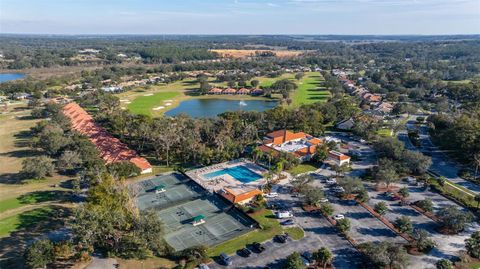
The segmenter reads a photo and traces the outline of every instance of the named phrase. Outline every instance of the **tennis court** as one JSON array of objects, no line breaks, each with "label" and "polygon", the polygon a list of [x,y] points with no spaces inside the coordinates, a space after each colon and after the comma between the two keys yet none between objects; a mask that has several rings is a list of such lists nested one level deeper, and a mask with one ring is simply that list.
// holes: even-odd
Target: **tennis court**
[{"label": "tennis court", "polygon": [[[255,223],[242,212],[220,198],[217,194],[213,194],[205,190],[188,178],[178,173],[174,173],[167,175],[158,177],[137,183],[138,187],[137,205],[141,210],[154,209],[165,225],[166,233],[165,239],[176,251],[198,245],[203,245],[212,246],[233,238],[252,230]],[[203,216],[205,223],[198,225],[193,225],[193,218]],[[156,186],[161,186],[166,190],[158,194],[154,192]]]}]

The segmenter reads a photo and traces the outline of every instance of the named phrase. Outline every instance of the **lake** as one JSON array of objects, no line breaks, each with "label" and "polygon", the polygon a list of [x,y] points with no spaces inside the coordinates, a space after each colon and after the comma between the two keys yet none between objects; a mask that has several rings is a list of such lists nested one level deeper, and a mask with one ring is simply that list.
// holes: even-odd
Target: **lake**
[{"label": "lake", "polygon": [[16,73],[0,73],[0,83],[1,83],[13,80],[24,78],[25,76],[24,74]]},{"label": "lake", "polygon": [[229,111],[236,111],[240,110],[247,111],[262,111],[273,108],[279,104],[275,101],[253,100],[234,100],[212,99],[192,99],[181,102],[177,107],[170,110],[164,113],[165,115],[170,116],[175,116],[183,113],[196,118],[214,117],[219,114]]}]

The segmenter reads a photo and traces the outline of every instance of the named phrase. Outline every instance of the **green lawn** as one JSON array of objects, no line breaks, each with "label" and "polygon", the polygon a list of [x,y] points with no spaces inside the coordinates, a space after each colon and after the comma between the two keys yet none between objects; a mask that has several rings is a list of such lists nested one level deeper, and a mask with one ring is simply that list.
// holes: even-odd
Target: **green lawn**
[{"label": "green lawn", "polygon": [[299,81],[294,81],[298,84],[298,88],[295,91],[293,95],[293,105],[298,106],[298,105],[307,104],[318,102],[324,102],[331,96],[330,92],[326,90],[323,86],[319,85],[325,80],[318,72],[307,72],[303,78]]},{"label": "green lawn", "polygon": [[161,106],[165,107],[164,102],[166,100],[172,100],[181,94],[178,92],[159,92],[149,96],[141,96],[135,99],[128,105],[128,109],[133,113],[138,114],[148,115],[152,115],[153,108]]},{"label": "green lawn", "polygon": [[475,262],[471,264],[470,263],[469,269],[480,269],[480,262]]},{"label": "green lawn", "polygon": [[28,228],[50,218],[53,212],[53,208],[49,207],[42,207],[44,208],[39,208],[6,218],[0,220],[0,238],[2,237],[9,236],[11,232],[13,232],[17,230],[22,229]]},{"label": "green lawn", "polygon": [[317,170],[319,168],[318,164],[314,163],[302,163],[288,170],[289,173],[295,176],[296,175],[308,172]]},{"label": "green lawn", "polygon": [[228,254],[233,253],[239,249],[243,248],[248,244],[255,242],[262,242],[267,240],[278,234],[282,234],[283,230],[277,219],[276,220],[271,210],[265,210],[257,215],[251,215],[257,222],[259,222],[262,228],[248,233],[241,236],[225,242],[218,245],[212,248],[208,252],[208,256],[213,257],[217,256],[221,253],[224,252]]},{"label": "green lawn", "polygon": [[381,136],[386,137],[391,137],[392,135],[392,129],[388,128],[381,128],[383,129],[379,129],[376,133]]},{"label": "green lawn", "polygon": [[285,230],[293,240],[299,240],[303,238],[304,236],[304,230],[302,228],[298,227],[292,227],[290,228],[286,228]]},{"label": "green lawn", "polygon": [[21,196],[0,201],[0,213],[27,205],[36,203],[49,201],[60,200],[67,194],[63,191],[38,191],[36,192],[28,193]]}]

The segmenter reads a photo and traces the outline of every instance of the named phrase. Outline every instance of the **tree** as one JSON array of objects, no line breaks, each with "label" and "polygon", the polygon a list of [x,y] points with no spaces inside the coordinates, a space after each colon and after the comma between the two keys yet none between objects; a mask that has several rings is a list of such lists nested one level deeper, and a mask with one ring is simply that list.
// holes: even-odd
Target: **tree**
[{"label": "tree", "polygon": [[298,80],[302,79],[303,78],[305,74],[303,72],[299,72],[295,74],[295,79]]},{"label": "tree", "polygon": [[187,260],[188,261],[192,261],[196,263],[198,263],[208,258],[208,247],[206,246],[195,246],[185,249],[181,252],[181,256]]},{"label": "tree", "polygon": [[22,161],[22,169],[21,173],[26,177],[32,178],[35,179],[41,179],[51,175],[53,173],[54,169],[54,165],[51,159],[45,156],[38,156],[40,157],[35,157],[26,159]]},{"label": "tree", "polygon": [[415,204],[420,208],[427,212],[433,212],[433,203],[430,199],[426,198],[426,199],[418,201]]},{"label": "tree", "polygon": [[[475,166],[474,176],[473,181],[476,182],[476,180],[478,172],[480,165],[480,153],[475,153],[473,157],[473,161]],[[478,199],[477,201],[479,201]],[[478,205],[477,206],[478,208]]]},{"label": "tree", "polygon": [[364,203],[368,201],[370,199],[368,193],[365,189],[363,189],[359,191],[356,197],[360,202]]},{"label": "tree", "polygon": [[391,184],[398,181],[399,179],[398,175],[395,169],[396,168],[383,166],[378,168],[380,169],[376,172],[375,177],[378,183],[379,182],[385,182],[386,186],[387,184],[387,189],[389,188]]},{"label": "tree", "polygon": [[425,173],[431,165],[432,163],[431,158],[422,154],[421,152],[415,151],[405,150],[402,155],[402,160],[405,165],[405,166],[409,168],[411,173],[414,174],[419,175]]},{"label": "tree", "polygon": [[253,88],[257,88],[258,84],[259,86],[259,81],[257,80],[251,80],[250,84],[251,84]]},{"label": "tree", "polygon": [[431,239],[429,234],[426,230],[420,229],[415,229],[413,232],[412,236],[415,241],[415,245],[419,251],[424,252],[422,253],[427,253],[436,246],[436,243]]},{"label": "tree", "polygon": [[466,248],[469,255],[475,258],[479,259],[480,257],[480,231],[475,231],[471,236],[471,237],[465,240],[466,244]]},{"label": "tree", "polygon": [[439,269],[452,269],[454,268],[452,262],[449,260],[445,259],[441,259],[436,262],[436,268]]},{"label": "tree", "polygon": [[476,194],[474,198],[474,199],[477,203],[477,208],[479,208],[480,206],[480,194]]},{"label": "tree", "polygon": [[387,204],[384,202],[377,202],[379,203],[375,204],[374,209],[378,214],[382,216],[386,214],[388,210]]},{"label": "tree", "polygon": [[362,182],[359,178],[354,178],[347,176],[343,178],[340,178],[338,181],[338,185],[344,188],[345,194],[348,195],[355,193],[357,193],[364,189],[364,186]]},{"label": "tree", "polygon": [[76,169],[82,164],[82,160],[80,155],[78,152],[72,151],[67,150],[62,153],[58,159],[57,164],[57,168],[64,171],[68,171]]},{"label": "tree", "polygon": [[398,193],[401,197],[406,198],[409,196],[409,191],[407,187],[405,187],[401,188],[398,192]]},{"label": "tree", "polygon": [[345,218],[337,221],[336,225],[340,232],[344,233],[344,234],[349,231],[351,226],[350,221],[349,219]]},{"label": "tree", "polygon": [[323,203],[325,204],[322,204],[320,209],[325,215],[330,216],[333,214],[334,210],[332,205],[328,203]]},{"label": "tree", "polygon": [[315,154],[313,157],[313,159],[317,162],[321,163],[322,162],[328,157],[328,153],[329,149],[327,145],[325,144],[320,144],[322,145],[318,145],[315,150]]},{"label": "tree", "polygon": [[469,212],[465,212],[460,210],[454,205],[449,205],[439,210],[437,214],[440,220],[440,225],[445,229],[450,232],[457,233],[464,230],[466,225],[473,220],[473,214]]},{"label": "tree", "polygon": [[413,229],[413,225],[410,218],[406,216],[401,216],[396,219],[394,223],[397,228],[401,233],[405,233],[409,234],[412,233]]},{"label": "tree", "polygon": [[369,264],[370,268],[385,268],[396,269],[407,268],[409,261],[406,251],[403,246],[396,245],[392,242],[384,241],[385,242],[375,243],[371,242],[359,244],[358,248],[362,250],[370,262]]},{"label": "tree", "polygon": [[441,177],[437,177],[436,180],[439,185],[443,187],[444,186],[446,182],[446,178],[442,176]]},{"label": "tree", "polygon": [[107,165],[107,169],[110,174],[116,178],[126,178],[139,175],[141,171],[136,165],[131,162],[127,161],[123,161],[119,162],[115,162]]},{"label": "tree", "polygon": [[300,190],[300,194],[301,192],[304,196],[305,203],[309,205],[317,205],[319,204],[321,199],[325,198],[325,195],[323,190],[308,184],[304,185]]},{"label": "tree", "polygon": [[285,266],[284,268],[287,269],[301,269],[305,268],[302,257],[301,256],[298,252],[293,252],[293,253],[288,256],[287,255]]},{"label": "tree", "polygon": [[313,253],[312,254],[313,259],[318,263],[325,269],[327,265],[331,263],[333,259],[333,254],[329,249],[325,247],[322,247]]},{"label": "tree", "polygon": [[139,214],[138,210],[131,198],[128,188],[122,180],[114,180],[112,176],[108,175],[103,175],[99,181],[91,186],[88,192],[87,202],[75,209],[75,216],[71,221],[70,227],[72,227],[73,238],[73,242],[79,246],[81,251],[88,251],[93,248],[100,249],[117,256],[127,258],[145,258],[152,252],[159,254],[164,254],[166,245],[162,237],[163,233],[163,226],[155,212],[143,212]]},{"label": "tree", "polygon": [[27,248],[24,255],[26,263],[30,268],[46,268],[47,265],[55,261],[54,247],[53,243],[47,239],[42,239],[34,242],[29,246]]}]

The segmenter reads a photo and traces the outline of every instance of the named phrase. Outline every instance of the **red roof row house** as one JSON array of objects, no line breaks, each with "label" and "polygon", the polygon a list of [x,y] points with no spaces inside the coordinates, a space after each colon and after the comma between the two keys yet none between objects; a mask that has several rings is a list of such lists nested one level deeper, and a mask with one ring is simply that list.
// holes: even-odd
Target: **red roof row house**
[{"label": "red roof row house", "polygon": [[142,174],[152,172],[152,167],[146,159],[141,157],[133,150],[132,150],[125,144],[110,134],[102,127],[94,122],[93,118],[81,107],[77,103],[73,102],[63,106],[63,113],[70,121],[74,130],[88,137],[91,142],[95,145],[100,152],[102,159],[104,159],[107,164],[122,161],[128,161],[134,164],[140,169]]}]

